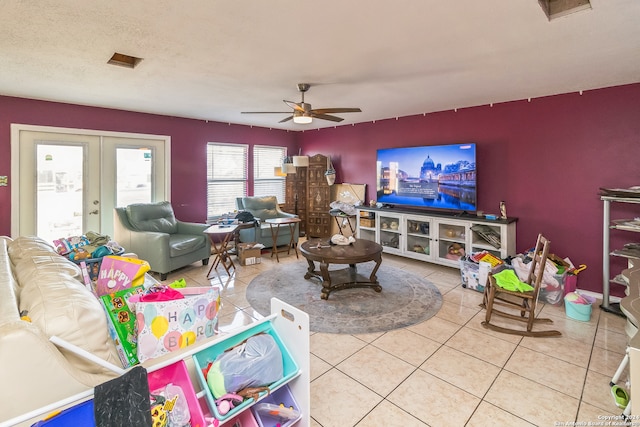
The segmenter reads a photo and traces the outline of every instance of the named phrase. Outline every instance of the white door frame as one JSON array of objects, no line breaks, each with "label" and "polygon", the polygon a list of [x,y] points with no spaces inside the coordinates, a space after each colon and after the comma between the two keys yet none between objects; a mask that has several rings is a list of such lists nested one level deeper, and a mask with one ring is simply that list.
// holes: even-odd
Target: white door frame
[{"label": "white door frame", "polygon": [[[139,139],[162,140],[164,143],[164,184],[165,199],[171,201],[171,137],[166,135],[159,135],[97,130],[18,124],[11,123],[11,236],[14,238],[20,235],[20,194],[21,190],[20,181],[20,133],[24,131],[70,134],[93,136],[99,136],[102,145],[103,138],[109,137]],[[102,206],[106,209],[109,205],[113,210],[113,202],[109,201]],[[110,219],[107,220],[110,224],[112,216],[107,214]],[[102,218],[103,225],[106,218]]]}]

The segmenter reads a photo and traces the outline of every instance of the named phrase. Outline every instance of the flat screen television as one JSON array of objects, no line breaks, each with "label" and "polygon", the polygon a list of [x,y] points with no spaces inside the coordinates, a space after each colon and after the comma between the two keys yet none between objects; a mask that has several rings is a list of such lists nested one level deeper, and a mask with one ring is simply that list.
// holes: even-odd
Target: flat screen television
[{"label": "flat screen television", "polygon": [[430,210],[438,210],[475,212],[477,208],[476,175],[476,143],[455,144],[377,149],[377,202],[396,207],[412,207]]}]

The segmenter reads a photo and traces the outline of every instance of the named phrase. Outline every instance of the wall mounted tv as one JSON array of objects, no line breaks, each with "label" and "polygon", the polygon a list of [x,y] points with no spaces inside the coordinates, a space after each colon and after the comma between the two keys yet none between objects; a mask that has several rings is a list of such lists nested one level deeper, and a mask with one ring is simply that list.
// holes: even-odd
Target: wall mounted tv
[{"label": "wall mounted tv", "polygon": [[477,210],[476,176],[476,143],[456,144],[377,149],[377,203],[399,207],[417,207],[415,208],[473,212]]}]

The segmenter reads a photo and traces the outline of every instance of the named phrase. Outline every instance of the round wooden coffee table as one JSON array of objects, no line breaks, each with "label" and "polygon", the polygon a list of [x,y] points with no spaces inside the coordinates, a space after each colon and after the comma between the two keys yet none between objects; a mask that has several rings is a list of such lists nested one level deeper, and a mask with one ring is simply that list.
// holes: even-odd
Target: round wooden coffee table
[{"label": "round wooden coffee table", "polygon": [[[376,273],[381,264],[383,247],[377,243],[363,239],[359,239],[348,245],[334,245],[327,239],[312,239],[300,244],[300,251],[307,260],[308,264],[308,269],[304,277],[305,279],[316,278],[322,280],[321,298],[326,300],[331,292],[344,289],[360,287],[369,287],[380,293],[382,289],[377,280]],[[375,266],[368,278],[358,274],[356,264],[363,263],[375,260]],[[349,268],[340,270],[329,270],[329,264],[348,264]],[[340,273],[346,272],[346,280],[337,278],[345,275]],[[319,263],[320,271],[316,270],[315,261]]]}]

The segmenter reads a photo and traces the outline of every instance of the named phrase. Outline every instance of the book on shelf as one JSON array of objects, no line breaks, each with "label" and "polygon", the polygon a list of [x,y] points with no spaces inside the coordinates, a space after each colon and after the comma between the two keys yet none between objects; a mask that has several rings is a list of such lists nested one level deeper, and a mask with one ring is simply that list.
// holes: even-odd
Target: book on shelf
[{"label": "book on shelf", "polygon": [[640,198],[640,186],[634,186],[627,188],[606,188],[600,187],[600,195],[603,196],[615,197],[630,198]]},{"label": "book on shelf", "polygon": [[615,227],[619,229],[635,231],[640,231],[640,218],[635,218],[633,219],[626,219],[614,220],[612,221]]}]

